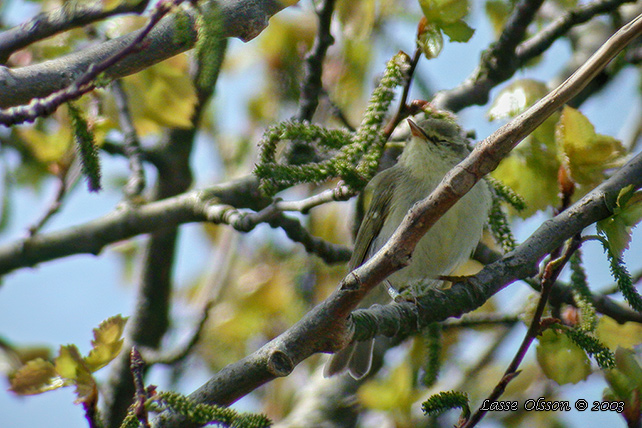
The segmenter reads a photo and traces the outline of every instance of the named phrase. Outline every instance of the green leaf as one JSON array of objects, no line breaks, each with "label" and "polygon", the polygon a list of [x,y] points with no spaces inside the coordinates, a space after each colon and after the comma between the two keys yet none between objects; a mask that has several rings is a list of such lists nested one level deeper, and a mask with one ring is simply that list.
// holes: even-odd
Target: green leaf
[{"label": "green leaf", "polygon": [[445,34],[449,36],[451,42],[468,42],[473,35],[475,30],[462,20],[460,20],[449,24],[445,24],[441,25],[441,28]]},{"label": "green leaf", "polygon": [[66,380],[70,381],[74,381],[83,364],[83,360],[76,346],[74,345],[60,346],[59,356],[55,358],[55,368],[57,373]]},{"label": "green leaf", "polygon": [[633,350],[620,347],[618,347],[615,352],[615,360],[617,369],[626,375],[630,380],[634,384],[639,388],[642,388],[642,369],[639,362],[636,357],[636,354]]},{"label": "green leaf", "polygon": [[642,192],[634,190],[631,184],[620,191],[617,198],[616,205],[613,209],[614,215],[597,223],[598,230],[603,232],[606,236],[608,241],[610,251],[617,257],[621,257],[622,253],[629,247],[632,229],[642,220]]},{"label": "green leaf", "polygon": [[607,317],[601,317],[598,322],[596,333],[599,339],[607,346],[614,351],[619,347],[631,349],[642,342],[642,325],[637,323],[629,322],[623,324],[619,324],[611,318]]},{"label": "green leaf", "polygon": [[605,176],[605,170],[621,165],[624,159],[625,150],[620,141],[610,136],[601,135],[596,133],[594,127],[582,113],[565,105],[556,128],[555,136],[558,147],[560,161],[568,171],[575,182],[586,187],[591,188],[601,183]]},{"label": "green leaf", "polygon": [[468,14],[469,10],[469,4],[468,0],[419,0],[419,3],[425,16],[429,22],[438,22],[446,24],[450,24],[460,20]]},{"label": "green leaf", "polygon": [[508,157],[504,159],[493,173],[492,177],[497,179],[512,189],[523,198],[526,203],[526,208],[516,214],[523,218],[527,218],[536,212],[547,208],[558,201],[558,194],[557,177],[558,165],[555,156],[550,154],[546,146],[537,144],[530,136]]},{"label": "green leaf", "polygon": [[604,372],[605,378],[610,387],[610,391],[605,391],[605,395],[609,394],[615,397],[613,401],[618,400],[626,401],[625,407],[639,405],[639,398],[642,387],[642,369],[634,351],[619,347],[615,351],[616,368]]},{"label": "green leaf", "polygon": [[487,0],[485,4],[485,11],[489,18],[490,22],[492,26],[495,37],[499,36],[503,30],[507,19],[512,9],[511,3],[506,1],[498,0]]},{"label": "green leaf", "polygon": [[110,362],[120,353],[124,339],[122,337],[123,331],[128,318],[118,315],[109,318],[101,323],[98,328],[94,329],[94,339],[92,342],[93,347],[85,361],[89,370],[93,372],[105,366]]},{"label": "green leaf", "polygon": [[570,383],[575,384],[587,378],[591,372],[591,365],[586,353],[566,336],[549,329],[544,332],[539,338],[539,343],[536,349],[536,354],[537,360],[545,375],[559,384],[562,385]]}]

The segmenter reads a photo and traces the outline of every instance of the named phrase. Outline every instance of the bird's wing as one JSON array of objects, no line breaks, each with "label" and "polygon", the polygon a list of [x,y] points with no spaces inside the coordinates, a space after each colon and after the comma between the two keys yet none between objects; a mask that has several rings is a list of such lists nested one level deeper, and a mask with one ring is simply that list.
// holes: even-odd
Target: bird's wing
[{"label": "bird's wing", "polygon": [[[379,234],[388,215],[390,210],[391,200],[394,192],[396,180],[390,180],[389,174],[396,174],[396,168],[392,167],[378,174],[371,182],[369,186],[373,191],[370,203],[356,237],[354,249],[349,265],[350,271],[360,266],[369,257],[372,244]],[[392,184],[384,188],[379,184],[384,180]]]}]

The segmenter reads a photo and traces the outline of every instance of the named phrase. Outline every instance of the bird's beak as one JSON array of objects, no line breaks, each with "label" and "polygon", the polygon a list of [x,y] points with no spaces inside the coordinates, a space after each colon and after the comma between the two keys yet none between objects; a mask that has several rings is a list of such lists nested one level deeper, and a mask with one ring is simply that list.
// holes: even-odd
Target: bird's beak
[{"label": "bird's beak", "polygon": [[420,138],[424,140],[428,140],[428,137],[423,129],[420,128],[412,119],[408,118],[407,121],[410,127],[411,132],[413,136]]}]

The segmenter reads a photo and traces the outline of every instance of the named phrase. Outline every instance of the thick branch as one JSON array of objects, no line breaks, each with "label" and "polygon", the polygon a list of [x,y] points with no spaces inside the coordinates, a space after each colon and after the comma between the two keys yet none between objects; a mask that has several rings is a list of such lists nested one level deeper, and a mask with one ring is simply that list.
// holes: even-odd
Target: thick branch
[{"label": "thick branch", "polygon": [[[135,39],[139,32],[137,31],[66,56],[34,65],[15,69],[0,66],[0,109],[27,104],[34,98],[43,98],[70,85],[92,65],[111,56]],[[195,26],[196,12],[191,8],[163,19],[145,39],[146,47],[124,59],[106,72],[106,78],[115,79],[135,73],[192,48],[196,42],[197,34]],[[274,0],[224,0],[216,3],[220,9],[223,37],[237,37],[245,41],[250,40],[258,35],[267,25],[270,17],[286,7],[285,3]]]},{"label": "thick branch", "polygon": [[61,32],[93,23],[109,17],[127,13],[142,13],[148,4],[147,0],[142,0],[136,3],[128,2],[121,2],[115,8],[108,10],[104,8],[102,2],[94,2],[90,4],[85,4],[77,2],[67,2],[61,7],[52,11],[40,13],[32,19],[20,25],[0,33],[0,64],[4,64],[12,53],[33,43]]},{"label": "thick branch", "polygon": [[199,221],[208,221],[207,210],[208,204],[214,201],[227,205],[259,209],[269,204],[269,200],[261,196],[258,191],[258,184],[255,178],[249,177],[237,181],[212,187],[203,191],[194,191],[178,196],[136,207],[127,205],[104,217],[72,228],[28,238],[0,247],[0,274],[5,274],[17,268],[33,266],[39,263],[76,254],[98,254],[106,245],[141,234],[148,233],[170,226]]}]

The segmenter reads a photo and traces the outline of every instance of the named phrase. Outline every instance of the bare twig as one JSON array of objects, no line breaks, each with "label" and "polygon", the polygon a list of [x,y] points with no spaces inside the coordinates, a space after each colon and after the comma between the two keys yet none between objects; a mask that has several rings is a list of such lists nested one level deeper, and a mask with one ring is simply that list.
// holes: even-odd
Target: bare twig
[{"label": "bare twig", "polygon": [[144,189],[146,181],[142,161],[142,150],[129,108],[128,98],[126,93],[120,80],[117,80],[112,83],[112,90],[118,111],[120,124],[124,137],[124,154],[129,160],[130,176],[124,190],[128,198],[134,198],[140,195]]},{"label": "bare twig", "polygon": [[182,361],[189,356],[191,352],[198,343],[208,319],[210,310],[213,305],[213,301],[208,301],[203,307],[199,321],[193,330],[193,332],[190,338],[182,347],[175,349],[170,352],[164,352],[151,349],[142,349],[141,351],[148,366],[157,364],[172,365]]},{"label": "bare twig", "polygon": [[330,25],[335,3],[335,0],[323,0],[317,11],[319,20],[317,34],[313,45],[304,62],[304,76],[302,85],[298,111],[295,116],[297,121],[311,121],[318,104],[320,95],[323,91],[322,79],[323,63],[328,47],[334,43],[334,39],[330,33]]},{"label": "bare twig", "polygon": [[28,228],[28,233],[31,237],[39,232],[53,216],[59,212],[65,197],[80,177],[80,165],[78,159],[75,157],[70,166],[62,171],[57,175],[57,187],[54,198],[50,204],[46,211],[38,221]]},{"label": "bare twig", "polygon": [[275,202],[276,208],[283,212],[290,211],[297,211],[305,214],[311,209],[323,204],[334,201],[345,201],[355,196],[355,193],[348,187],[340,183],[335,188],[329,189],[305,199],[296,201],[282,201],[280,200]]},{"label": "bare twig", "polygon": [[133,346],[130,353],[130,368],[135,388],[134,412],[140,424],[145,428],[149,428],[150,426],[148,418],[148,413],[145,406],[146,401],[149,397],[144,382],[144,377],[145,369],[147,365],[137,348]]},{"label": "bare twig", "polygon": [[[547,263],[542,274],[541,285],[542,292],[532,320],[528,330],[515,356],[509,365],[500,381],[493,390],[491,394],[484,400],[484,403],[494,403],[503,393],[509,382],[519,374],[518,369],[530,346],[535,339],[541,332],[541,318],[543,314],[552,288],[557,278],[572,255],[576,251],[581,242],[578,238],[569,243],[561,256]],[[476,426],[479,421],[483,418],[487,411],[482,405],[461,427],[470,428]]]},{"label": "bare twig", "polygon": [[536,57],[544,52],[558,39],[563,36],[574,27],[580,24],[587,22],[597,15],[609,13],[615,10],[623,4],[635,2],[633,0],[599,0],[591,3],[579,5],[574,9],[567,12],[551,23],[529,39],[520,44],[515,51],[519,63],[522,64],[531,59]]},{"label": "bare twig", "polygon": [[511,326],[520,321],[518,315],[488,313],[486,314],[478,314],[465,316],[458,320],[448,320],[440,324],[443,329],[481,327],[502,325],[507,326]]}]

